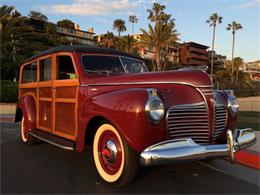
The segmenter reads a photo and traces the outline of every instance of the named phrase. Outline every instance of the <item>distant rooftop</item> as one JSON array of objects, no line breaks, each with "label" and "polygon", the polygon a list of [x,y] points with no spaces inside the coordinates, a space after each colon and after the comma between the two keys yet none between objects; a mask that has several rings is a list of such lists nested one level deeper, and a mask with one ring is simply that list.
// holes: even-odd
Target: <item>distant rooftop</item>
[{"label": "distant rooftop", "polygon": [[199,47],[204,49],[208,49],[210,47],[205,45],[204,45],[194,42],[186,42],[179,45],[189,45],[195,47]]}]

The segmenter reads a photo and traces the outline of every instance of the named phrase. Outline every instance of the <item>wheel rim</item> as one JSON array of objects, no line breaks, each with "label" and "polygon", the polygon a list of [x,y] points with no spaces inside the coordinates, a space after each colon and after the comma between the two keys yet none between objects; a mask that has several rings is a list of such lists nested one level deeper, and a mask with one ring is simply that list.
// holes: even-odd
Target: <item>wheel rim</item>
[{"label": "wheel rim", "polygon": [[121,137],[117,131],[112,125],[108,124],[102,124],[98,129],[96,133],[94,138],[93,149],[93,155],[95,164],[98,172],[101,177],[106,181],[112,183],[117,181],[120,177],[122,175],[125,164],[125,158],[123,142],[121,138]]},{"label": "wheel rim", "polygon": [[25,126],[25,121],[23,116],[21,123],[21,135],[23,142],[27,142],[28,140],[28,133]]},{"label": "wheel rim", "polygon": [[103,132],[99,140],[98,148],[99,160],[102,167],[107,173],[112,175],[118,172],[119,169],[122,162],[122,151],[120,143],[116,135],[112,132],[108,130],[104,132]]}]

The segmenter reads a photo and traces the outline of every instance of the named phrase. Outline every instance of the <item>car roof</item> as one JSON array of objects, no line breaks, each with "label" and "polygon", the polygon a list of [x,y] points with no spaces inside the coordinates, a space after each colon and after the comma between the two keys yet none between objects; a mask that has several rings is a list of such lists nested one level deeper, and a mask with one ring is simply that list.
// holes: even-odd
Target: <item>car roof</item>
[{"label": "car roof", "polygon": [[85,52],[94,53],[107,54],[111,54],[124,56],[138,59],[143,61],[143,59],[137,56],[129,54],[113,49],[107,48],[103,48],[92,46],[73,45],[73,46],[66,45],[62,45],[60,46],[54,47],[44,51],[40,52],[25,60],[25,62],[27,62],[39,57],[45,55],[58,52]]}]

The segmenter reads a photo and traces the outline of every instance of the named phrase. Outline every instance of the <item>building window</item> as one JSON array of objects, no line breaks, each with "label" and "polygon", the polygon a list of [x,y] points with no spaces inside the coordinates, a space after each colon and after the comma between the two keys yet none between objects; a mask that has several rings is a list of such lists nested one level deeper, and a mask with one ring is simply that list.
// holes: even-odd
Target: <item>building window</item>
[{"label": "building window", "polygon": [[37,65],[35,61],[34,63],[26,65],[24,67],[22,71],[22,83],[26,83],[35,82],[37,81]]},{"label": "building window", "polygon": [[57,73],[56,78],[57,80],[70,79],[75,79],[76,77],[76,76],[72,60],[70,56],[57,56],[57,60],[56,71]]},{"label": "building window", "polygon": [[68,33],[71,34],[76,34],[76,31],[73,29],[68,29]]},{"label": "building window", "polygon": [[51,80],[51,58],[46,58],[48,59],[41,60],[40,63],[40,81],[46,81]]}]

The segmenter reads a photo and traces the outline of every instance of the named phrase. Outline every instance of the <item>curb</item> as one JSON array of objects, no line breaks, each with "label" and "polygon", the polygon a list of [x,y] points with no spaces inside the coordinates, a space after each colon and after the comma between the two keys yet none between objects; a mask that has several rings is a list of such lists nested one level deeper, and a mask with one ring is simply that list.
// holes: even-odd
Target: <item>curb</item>
[{"label": "curb", "polygon": [[6,114],[2,115],[1,113],[0,118],[0,122],[14,122],[14,117],[16,117],[12,114]]},{"label": "curb", "polygon": [[255,151],[249,150],[241,150],[243,151],[238,151],[235,156],[235,162],[240,163],[238,164],[246,165],[246,166],[260,170],[260,153]]}]

